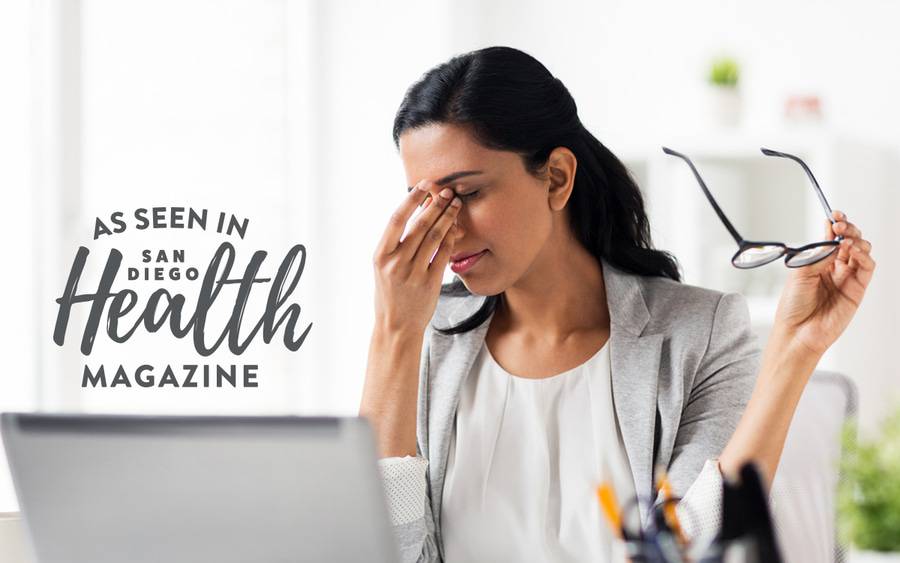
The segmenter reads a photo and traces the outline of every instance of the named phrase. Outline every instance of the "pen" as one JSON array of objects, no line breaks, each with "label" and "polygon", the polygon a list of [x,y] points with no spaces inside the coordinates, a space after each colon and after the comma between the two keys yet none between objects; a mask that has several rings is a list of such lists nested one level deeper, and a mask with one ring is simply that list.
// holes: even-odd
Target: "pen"
[{"label": "pen", "polygon": [[613,532],[620,538],[627,539],[627,536],[622,525],[621,517],[612,486],[607,482],[603,482],[597,488],[597,496],[602,510]]},{"label": "pen", "polygon": [[665,503],[663,509],[666,522],[668,526],[674,533],[681,545],[685,545],[687,542],[678,519],[675,503],[671,502],[672,498],[672,489],[665,470],[660,468],[658,482],[658,491],[662,492]]}]

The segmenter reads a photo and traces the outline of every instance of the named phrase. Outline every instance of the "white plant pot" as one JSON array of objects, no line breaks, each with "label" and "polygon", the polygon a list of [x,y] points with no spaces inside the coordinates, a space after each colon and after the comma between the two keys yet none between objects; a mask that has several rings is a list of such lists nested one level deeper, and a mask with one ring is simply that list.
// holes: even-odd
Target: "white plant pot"
[{"label": "white plant pot", "polygon": [[852,550],[847,553],[847,563],[900,563],[900,552],[857,551]]},{"label": "white plant pot", "polygon": [[709,86],[709,108],[711,121],[714,126],[724,128],[735,128],[740,124],[742,111],[742,100],[740,92],[737,88],[733,87],[715,86]]}]

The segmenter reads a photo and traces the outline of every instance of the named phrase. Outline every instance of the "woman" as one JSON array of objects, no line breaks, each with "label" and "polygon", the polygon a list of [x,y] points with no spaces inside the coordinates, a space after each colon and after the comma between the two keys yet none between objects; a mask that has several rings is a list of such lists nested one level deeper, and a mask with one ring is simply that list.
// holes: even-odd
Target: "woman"
[{"label": "woman", "polygon": [[[875,267],[870,244],[840,211],[826,225],[826,238],[844,237],[838,250],[821,262],[791,270],[782,292],[771,337],[762,353],[754,344],[744,297],[682,284],[672,256],[652,248],[641,193],[621,162],[581,125],[571,94],[539,61],[516,49],[493,47],[458,56],[428,72],[408,90],[395,119],[394,136],[412,189],[393,215],[375,251],[376,315],[360,412],[375,429],[392,517],[404,561],[620,560],[611,530],[601,521],[594,490],[601,479],[611,484],[619,500],[652,495],[655,466],[666,469],[690,538],[716,530],[723,474],[734,474],[747,461],[755,462],[768,483],[774,474],[797,402],[820,357],[845,329],[860,303]],[[648,509],[625,514],[631,530],[647,523]],[[448,263],[458,277],[442,288],[443,271]],[[404,227],[419,205],[425,207],[403,238]]]}]

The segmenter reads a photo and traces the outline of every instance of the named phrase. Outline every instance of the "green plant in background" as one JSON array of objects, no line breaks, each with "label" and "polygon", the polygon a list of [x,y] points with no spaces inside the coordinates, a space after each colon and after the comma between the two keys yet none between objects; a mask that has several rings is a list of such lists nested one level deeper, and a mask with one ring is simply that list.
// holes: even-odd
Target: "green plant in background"
[{"label": "green plant in background", "polygon": [[733,88],[737,86],[740,70],[738,62],[734,59],[730,57],[721,57],[713,60],[709,74],[709,80],[713,85]]},{"label": "green plant in background", "polygon": [[857,427],[855,422],[848,423],[843,430],[843,455],[840,463],[844,478],[840,484],[838,497],[839,529],[843,541],[864,550],[885,551],[900,551],[900,408],[884,422],[880,436],[868,441],[857,440]]}]

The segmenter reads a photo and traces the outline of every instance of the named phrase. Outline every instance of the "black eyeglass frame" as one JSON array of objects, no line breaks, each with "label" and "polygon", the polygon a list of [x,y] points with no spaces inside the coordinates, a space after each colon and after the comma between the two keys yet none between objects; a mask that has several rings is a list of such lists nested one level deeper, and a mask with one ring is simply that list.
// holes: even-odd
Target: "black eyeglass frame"
[{"label": "black eyeglass frame", "polygon": [[[787,246],[784,242],[776,241],[750,241],[743,238],[732,224],[715,200],[691,159],[685,155],[666,147],[661,147],[666,154],[678,157],[685,161],[691,169],[701,188],[717,215],[738,245],[738,250],[732,257],[731,261],[733,266],[740,269],[750,269],[766,265],[784,256],[786,266],[794,268],[807,266],[819,262],[834,253],[838,248],[843,237],[839,235],[834,240],[814,242],[797,248]],[[794,155],[761,147],[761,152],[767,156],[773,156],[791,159],[800,164],[809,178],[830,222],[834,225],[833,213],[817,181],[809,168],[803,160]],[[780,247],[782,252],[760,263],[749,265],[739,265],[737,261],[738,257],[747,250],[762,247]],[[789,261],[796,255],[811,249],[826,246],[834,247],[831,251],[810,262],[792,265]]]}]

